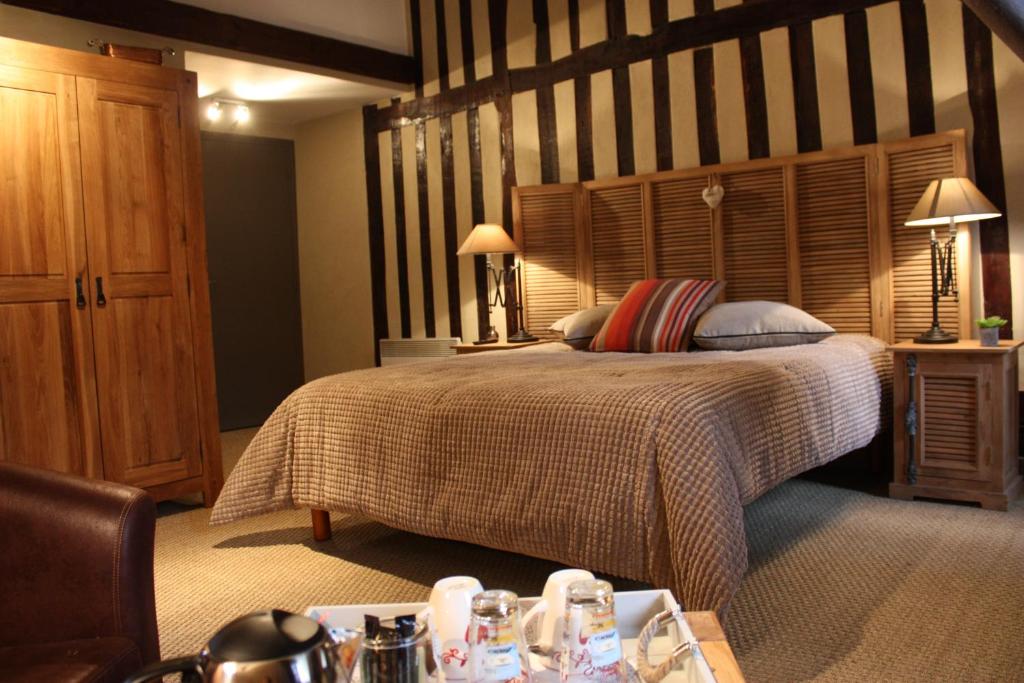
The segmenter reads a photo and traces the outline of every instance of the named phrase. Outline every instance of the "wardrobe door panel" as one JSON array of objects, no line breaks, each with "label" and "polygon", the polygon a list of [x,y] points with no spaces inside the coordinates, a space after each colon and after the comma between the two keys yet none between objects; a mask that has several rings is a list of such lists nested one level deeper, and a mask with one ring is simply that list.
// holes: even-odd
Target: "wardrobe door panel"
[{"label": "wardrobe door panel", "polygon": [[4,201],[0,206],[0,215],[5,229],[0,232],[0,276],[63,276],[66,272],[67,259],[64,244],[64,223],[61,205],[61,173],[56,122],[56,94],[0,86],[0,175],[3,179]]},{"label": "wardrobe door panel", "polygon": [[[162,108],[117,102],[100,101],[100,138],[113,144],[104,160],[105,165],[107,266],[112,275],[136,275],[146,273],[165,275],[170,271],[169,239],[178,226],[172,226],[171,221],[181,221],[181,216],[170,214],[167,172],[177,172],[177,159],[166,157],[176,154],[175,150],[165,150],[163,143]],[[173,188],[175,192],[180,195],[180,188]],[[167,106],[177,106],[169,101]]]},{"label": "wardrobe door panel", "polygon": [[177,93],[140,86],[78,78],[78,85],[89,259],[96,294],[94,301],[95,351],[105,478],[140,486],[153,486],[201,474],[198,412],[192,347],[184,223]]},{"label": "wardrobe door panel", "polygon": [[0,303],[0,445],[0,459],[60,471],[87,474],[83,428],[79,392],[66,390],[73,386],[75,352],[70,327],[72,313],[67,301]]},{"label": "wardrobe door panel", "polygon": [[[82,219],[74,77],[6,66],[0,66],[0,460],[97,477],[102,476],[95,397],[84,233]],[[75,279],[84,284],[79,298]]]}]

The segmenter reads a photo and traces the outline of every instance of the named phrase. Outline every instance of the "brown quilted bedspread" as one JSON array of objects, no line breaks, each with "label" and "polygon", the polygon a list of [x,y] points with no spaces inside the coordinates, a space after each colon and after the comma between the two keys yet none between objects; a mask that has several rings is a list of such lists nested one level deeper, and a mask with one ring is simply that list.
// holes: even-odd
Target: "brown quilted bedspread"
[{"label": "brown quilted bedspread", "polygon": [[703,352],[648,355],[574,352],[559,344],[345,373],[312,381],[286,399],[261,429],[230,476],[211,516],[215,524],[285,508],[302,507],[357,513],[407,531],[470,542],[669,587],[686,608],[725,613],[747,566],[742,506],[788,478],[868,444],[882,427],[891,384],[891,358],[878,339],[843,334],[815,345],[739,352]]}]

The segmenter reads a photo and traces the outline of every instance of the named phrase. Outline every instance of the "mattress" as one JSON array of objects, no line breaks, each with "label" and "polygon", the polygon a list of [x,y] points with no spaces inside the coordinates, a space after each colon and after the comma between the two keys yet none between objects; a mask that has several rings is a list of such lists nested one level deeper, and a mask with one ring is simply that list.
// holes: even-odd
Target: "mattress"
[{"label": "mattress", "polygon": [[469,542],[538,557],[670,588],[687,610],[715,610],[723,619],[745,571],[747,559],[742,506],[790,477],[869,444],[885,425],[891,393],[892,361],[881,340],[859,335],[838,335],[817,344],[751,351],[638,354],[577,352],[555,343],[401,366],[351,372],[311,381],[285,400],[262,427],[227,480],[210,520],[217,524],[286,508],[303,507],[357,514],[414,533]]}]

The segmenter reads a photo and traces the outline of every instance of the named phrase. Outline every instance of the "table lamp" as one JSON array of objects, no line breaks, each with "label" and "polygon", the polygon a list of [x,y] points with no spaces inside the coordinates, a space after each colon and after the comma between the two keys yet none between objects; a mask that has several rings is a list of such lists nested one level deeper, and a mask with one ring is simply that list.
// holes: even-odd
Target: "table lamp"
[{"label": "table lamp", "polygon": [[1001,213],[980,191],[969,178],[961,177],[952,177],[931,182],[905,221],[906,226],[929,226],[948,225],[949,235],[945,243],[940,245],[934,226],[931,230],[932,325],[930,330],[915,338],[915,343],[954,343],[958,337],[943,330],[939,321],[938,307],[940,296],[957,295],[955,261],[956,224],[1000,217]]},{"label": "table lamp", "polygon": [[522,302],[521,263],[517,258],[515,266],[510,271],[503,268],[499,270],[495,269],[491,260],[491,254],[515,254],[520,250],[501,225],[489,224],[478,224],[472,231],[457,251],[457,255],[487,255],[487,270],[492,274],[495,290],[493,298],[488,295],[488,333],[486,338],[480,340],[475,344],[493,343],[498,341],[497,331],[490,321],[490,317],[493,307],[499,303],[504,306],[503,287],[511,283],[515,288],[516,308],[518,323],[518,331],[507,339],[512,343],[535,341],[537,337],[530,335],[525,328]]}]

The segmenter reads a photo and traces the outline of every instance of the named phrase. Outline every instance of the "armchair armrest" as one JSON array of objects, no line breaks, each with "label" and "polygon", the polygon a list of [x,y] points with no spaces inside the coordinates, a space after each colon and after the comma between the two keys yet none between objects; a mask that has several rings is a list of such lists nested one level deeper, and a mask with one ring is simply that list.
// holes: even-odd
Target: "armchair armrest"
[{"label": "armchair armrest", "polygon": [[0,605],[4,606],[4,619],[0,621],[0,646],[115,636],[130,638],[137,644],[144,663],[159,659],[153,576],[153,549],[155,525],[155,502],[146,492],[127,486],[0,462]]}]

